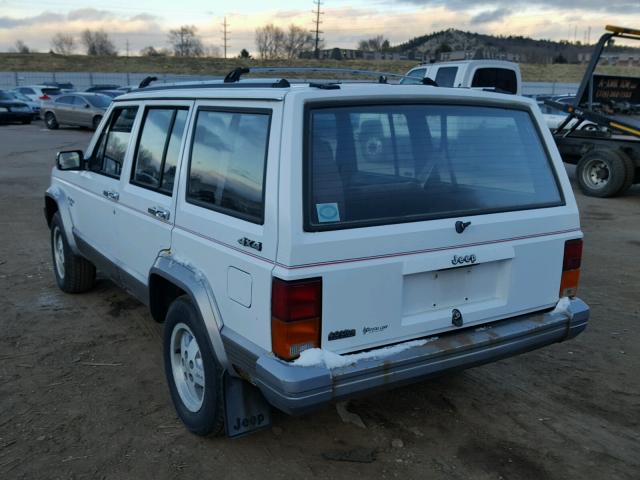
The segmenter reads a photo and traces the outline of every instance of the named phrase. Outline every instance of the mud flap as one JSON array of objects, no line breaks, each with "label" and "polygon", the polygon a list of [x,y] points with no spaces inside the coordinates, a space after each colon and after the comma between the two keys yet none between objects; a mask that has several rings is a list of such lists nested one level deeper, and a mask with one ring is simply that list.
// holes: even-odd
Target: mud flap
[{"label": "mud flap", "polygon": [[236,377],[234,377],[225,372],[224,376],[225,420],[226,433],[228,437],[236,437],[246,435],[257,431],[271,427],[271,407],[265,399],[259,389],[255,387],[248,382]]}]

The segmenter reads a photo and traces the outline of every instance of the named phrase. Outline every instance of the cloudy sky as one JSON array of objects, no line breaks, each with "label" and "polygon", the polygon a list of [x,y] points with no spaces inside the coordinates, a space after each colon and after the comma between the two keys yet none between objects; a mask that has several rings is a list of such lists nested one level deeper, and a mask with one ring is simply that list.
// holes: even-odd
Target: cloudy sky
[{"label": "cloudy sky", "polygon": [[[32,48],[41,51],[49,51],[51,36],[58,32],[77,34],[84,29],[105,29],[123,53],[128,40],[132,53],[146,46],[167,47],[166,35],[169,29],[185,24],[195,25],[207,46],[220,47],[222,43],[221,24],[225,14],[229,23],[230,51],[233,55],[243,48],[254,51],[253,33],[256,27],[272,22],[283,27],[292,23],[311,29],[313,0],[237,0],[233,1],[209,0],[137,0],[131,3],[124,0],[107,0],[103,2],[91,2],[79,0],[0,0],[0,51],[8,51],[18,38]],[[495,34],[512,34],[543,38],[584,40],[588,27],[592,27],[591,40],[595,41],[606,23],[640,28],[640,0],[496,0],[325,0],[323,7],[323,36],[327,46],[354,47],[358,40],[382,33],[394,43],[437,30],[452,28]]]}]

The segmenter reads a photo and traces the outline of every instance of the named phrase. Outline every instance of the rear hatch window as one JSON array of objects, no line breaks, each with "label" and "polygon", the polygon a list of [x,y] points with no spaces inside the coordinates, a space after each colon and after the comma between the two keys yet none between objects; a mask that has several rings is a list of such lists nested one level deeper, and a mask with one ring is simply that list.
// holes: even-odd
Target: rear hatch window
[{"label": "rear hatch window", "polygon": [[516,74],[514,70],[502,68],[478,68],[474,74],[471,86],[473,88],[493,88],[499,91],[507,93],[516,94],[518,85]]},{"label": "rear hatch window", "polygon": [[307,117],[308,141],[305,169],[305,231],[358,227],[558,206],[565,204],[548,155],[529,112],[524,110],[468,105],[413,105],[347,106],[311,108]]},{"label": "rear hatch window", "polygon": [[58,88],[42,88],[42,91],[43,95],[56,96],[61,94],[62,93],[60,89]]}]

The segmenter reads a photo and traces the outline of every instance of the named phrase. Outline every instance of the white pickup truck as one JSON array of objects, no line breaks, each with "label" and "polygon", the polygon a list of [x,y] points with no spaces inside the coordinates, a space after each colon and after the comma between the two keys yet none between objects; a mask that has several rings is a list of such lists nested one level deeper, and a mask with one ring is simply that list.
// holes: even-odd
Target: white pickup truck
[{"label": "white pickup truck", "polygon": [[148,306],[154,319],[165,324],[164,363],[171,396],[181,421],[196,434],[241,434],[269,424],[269,404],[289,413],[305,412],[340,399],[494,361],[574,337],[586,327],[590,309],[576,296],[583,240],[577,206],[562,161],[536,104],[523,97],[467,89],[373,83],[290,84],[287,80],[238,81],[237,76],[224,83],[149,87],[115,98],[85,152],[60,151],[45,198],[45,215],[50,228],[55,278],[62,291],[79,294],[93,287],[97,268]]},{"label": "white pickup truck", "polygon": [[412,84],[421,83],[426,78],[433,80],[440,87],[449,87],[491,89],[499,92],[520,95],[522,94],[522,80],[519,65],[513,62],[494,60],[464,60],[460,61],[441,62],[422,64],[413,68],[406,73],[406,77],[400,80],[400,84]]}]

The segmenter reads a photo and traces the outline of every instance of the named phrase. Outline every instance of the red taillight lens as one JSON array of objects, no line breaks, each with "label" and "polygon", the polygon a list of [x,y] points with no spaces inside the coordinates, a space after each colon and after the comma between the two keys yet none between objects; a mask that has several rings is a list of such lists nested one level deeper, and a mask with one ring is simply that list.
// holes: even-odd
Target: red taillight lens
[{"label": "red taillight lens", "polygon": [[563,264],[563,269],[560,288],[560,297],[573,297],[577,294],[577,290],[579,281],[581,261],[583,246],[583,239],[567,240],[565,244]]},{"label": "red taillight lens", "polygon": [[49,96],[45,94],[45,95],[40,96],[39,99],[42,100],[50,100],[50,97]]},{"label": "red taillight lens", "polygon": [[272,347],[275,354],[284,359],[292,359],[297,357],[300,352],[308,348],[319,347],[320,343],[321,310],[322,302],[322,279],[314,279],[288,282],[274,277],[272,287]]},{"label": "red taillight lens", "polygon": [[563,265],[563,271],[579,269],[581,265],[581,260],[583,247],[583,243],[582,239],[578,239],[574,240],[570,240],[565,242],[564,256]]}]

